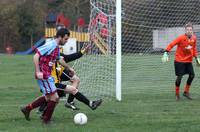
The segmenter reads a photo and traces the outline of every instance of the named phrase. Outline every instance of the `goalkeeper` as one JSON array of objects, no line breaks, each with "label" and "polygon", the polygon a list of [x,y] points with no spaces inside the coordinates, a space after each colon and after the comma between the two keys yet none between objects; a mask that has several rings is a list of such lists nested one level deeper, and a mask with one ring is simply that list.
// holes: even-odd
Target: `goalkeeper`
[{"label": "goalkeeper", "polygon": [[181,35],[169,44],[165,50],[165,51],[162,58],[162,62],[164,62],[168,61],[168,54],[174,46],[178,46],[177,47],[175,54],[175,59],[174,63],[176,79],[175,84],[175,92],[176,100],[178,101],[180,98],[179,91],[181,82],[183,75],[188,74],[189,74],[184,90],[183,96],[187,98],[188,99],[192,100],[192,99],[189,93],[190,87],[193,80],[195,76],[192,63],[193,57],[195,57],[198,66],[200,65],[199,62],[200,62],[198,58],[197,57],[198,51],[197,53],[196,37],[193,32],[193,25],[190,23],[189,23],[185,25],[185,34]]},{"label": "goalkeeper", "polygon": [[[81,102],[82,102],[87,105],[93,110],[94,110],[101,104],[102,100],[100,99],[95,101],[91,101],[81,93],[78,90],[78,86],[80,81],[78,77],[75,73],[75,72],[71,67],[69,70],[63,69],[65,68],[57,63],[54,64],[52,71],[52,76],[54,77],[55,81],[55,85],[57,88],[57,92],[60,98],[66,96],[66,93],[70,93],[69,94],[66,104],[65,102],[65,107],[69,108],[73,110],[78,110],[80,109],[76,107],[74,103],[74,98],[75,98]],[[87,52],[90,47],[89,45],[87,46],[79,52],[70,55],[66,55],[62,53],[59,54],[62,56],[63,56],[66,63],[77,59],[81,57]],[[42,104],[38,110],[39,113],[43,113],[46,107],[46,104]],[[63,81],[70,81],[71,83],[71,85],[65,85],[61,83]]]}]

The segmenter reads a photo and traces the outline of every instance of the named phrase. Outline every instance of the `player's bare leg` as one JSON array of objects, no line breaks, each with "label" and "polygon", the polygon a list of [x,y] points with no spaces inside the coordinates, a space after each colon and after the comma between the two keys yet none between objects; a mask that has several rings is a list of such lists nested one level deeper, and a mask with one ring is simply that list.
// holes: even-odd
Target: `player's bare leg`
[{"label": "player's bare leg", "polygon": [[[67,101],[65,104],[65,107],[69,108],[73,110],[81,110],[75,105],[74,101],[74,97],[75,98],[73,94],[70,92],[72,91],[67,91],[66,89],[66,94],[68,92],[69,94]],[[71,86],[74,88],[78,89],[78,88],[80,81],[79,77],[75,75],[71,78],[70,82],[71,81],[72,82]]]}]

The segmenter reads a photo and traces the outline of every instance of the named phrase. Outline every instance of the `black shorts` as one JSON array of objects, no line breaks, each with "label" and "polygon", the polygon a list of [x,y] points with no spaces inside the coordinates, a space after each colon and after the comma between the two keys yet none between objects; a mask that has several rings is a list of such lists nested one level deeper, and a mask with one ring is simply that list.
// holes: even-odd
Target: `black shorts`
[{"label": "black shorts", "polygon": [[57,92],[59,97],[65,97],[66,95],[64,91],[64,90],[66,87],[66,85],[58,83],[55,83],[56,89],[57,87]]},{"label": "black shorts", "polygon": [[182,76],[186,74],[193,75],[194,75],[194,72],[192,63],[177,62],[175,60],[174,64],[176,77],[177,76]]},{"label": "black shorts", "polygon": [[63,72],[65,73],[62,73],[60,77],[61,81],[69,81],[70,79],[71,77],[72,79],[72,76],[70,72],[70,71],[65,69]]}]

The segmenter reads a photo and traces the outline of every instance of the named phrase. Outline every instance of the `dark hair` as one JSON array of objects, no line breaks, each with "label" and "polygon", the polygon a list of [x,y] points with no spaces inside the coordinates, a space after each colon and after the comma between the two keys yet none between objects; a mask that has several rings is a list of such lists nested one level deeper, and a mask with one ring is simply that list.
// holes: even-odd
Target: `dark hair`
[{"label": "dark hair", "polygon": [[189,27],[192,27],[193,29],[193,24],[190,22],[186,24],[185,27],[185,28]]},{"label": "dark hair", "polygon": [[61,29],[57,31],[56,36],[56,38],[61,37],[63,38],[66,34],[69,36],[70,36],[70,34],[69,30],[65,28],[61,28]]}]

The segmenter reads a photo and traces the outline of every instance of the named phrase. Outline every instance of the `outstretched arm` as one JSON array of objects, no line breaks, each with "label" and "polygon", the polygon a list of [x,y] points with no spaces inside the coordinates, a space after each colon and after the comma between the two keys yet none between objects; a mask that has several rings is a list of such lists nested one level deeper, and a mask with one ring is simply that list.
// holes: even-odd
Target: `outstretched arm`
[{"label": "outstretched arm", "polygon": [[68,55],[66,55],[62,53],[59,54],[64,57],[65,62],[70,62],[75,60],[78,59],[84,55],[80,52],[82,51]]},{"label": "outstretched arm", "polygon": [[181,36],[179,37],[170,43],[165,50],[165,51],[161,59],[163,63],[164,62],[170,61],[169,60],[168,52],[170,52],[172,48],[176,45],[180,43],[180,40],[183,38]]},{"label": "outstretched arm", "polygon": [[173,47],[179,44],[182,38],[182,36],[180,36],[174,40],[169,44],[165,50],[166,52],[170,52]]},{"label": "outstretched arm", "polygon": [[79,52],[68,55],[66,55],[62,53],[59,54],[62,56],[63,56],[66,63],[69,62],[73,61],[80,58],[81,57],[86,53],[88,52],[88,51],[91,47],[91,45],[88,45],[84,48],[80,50],[82,51],[79,51]]}]

